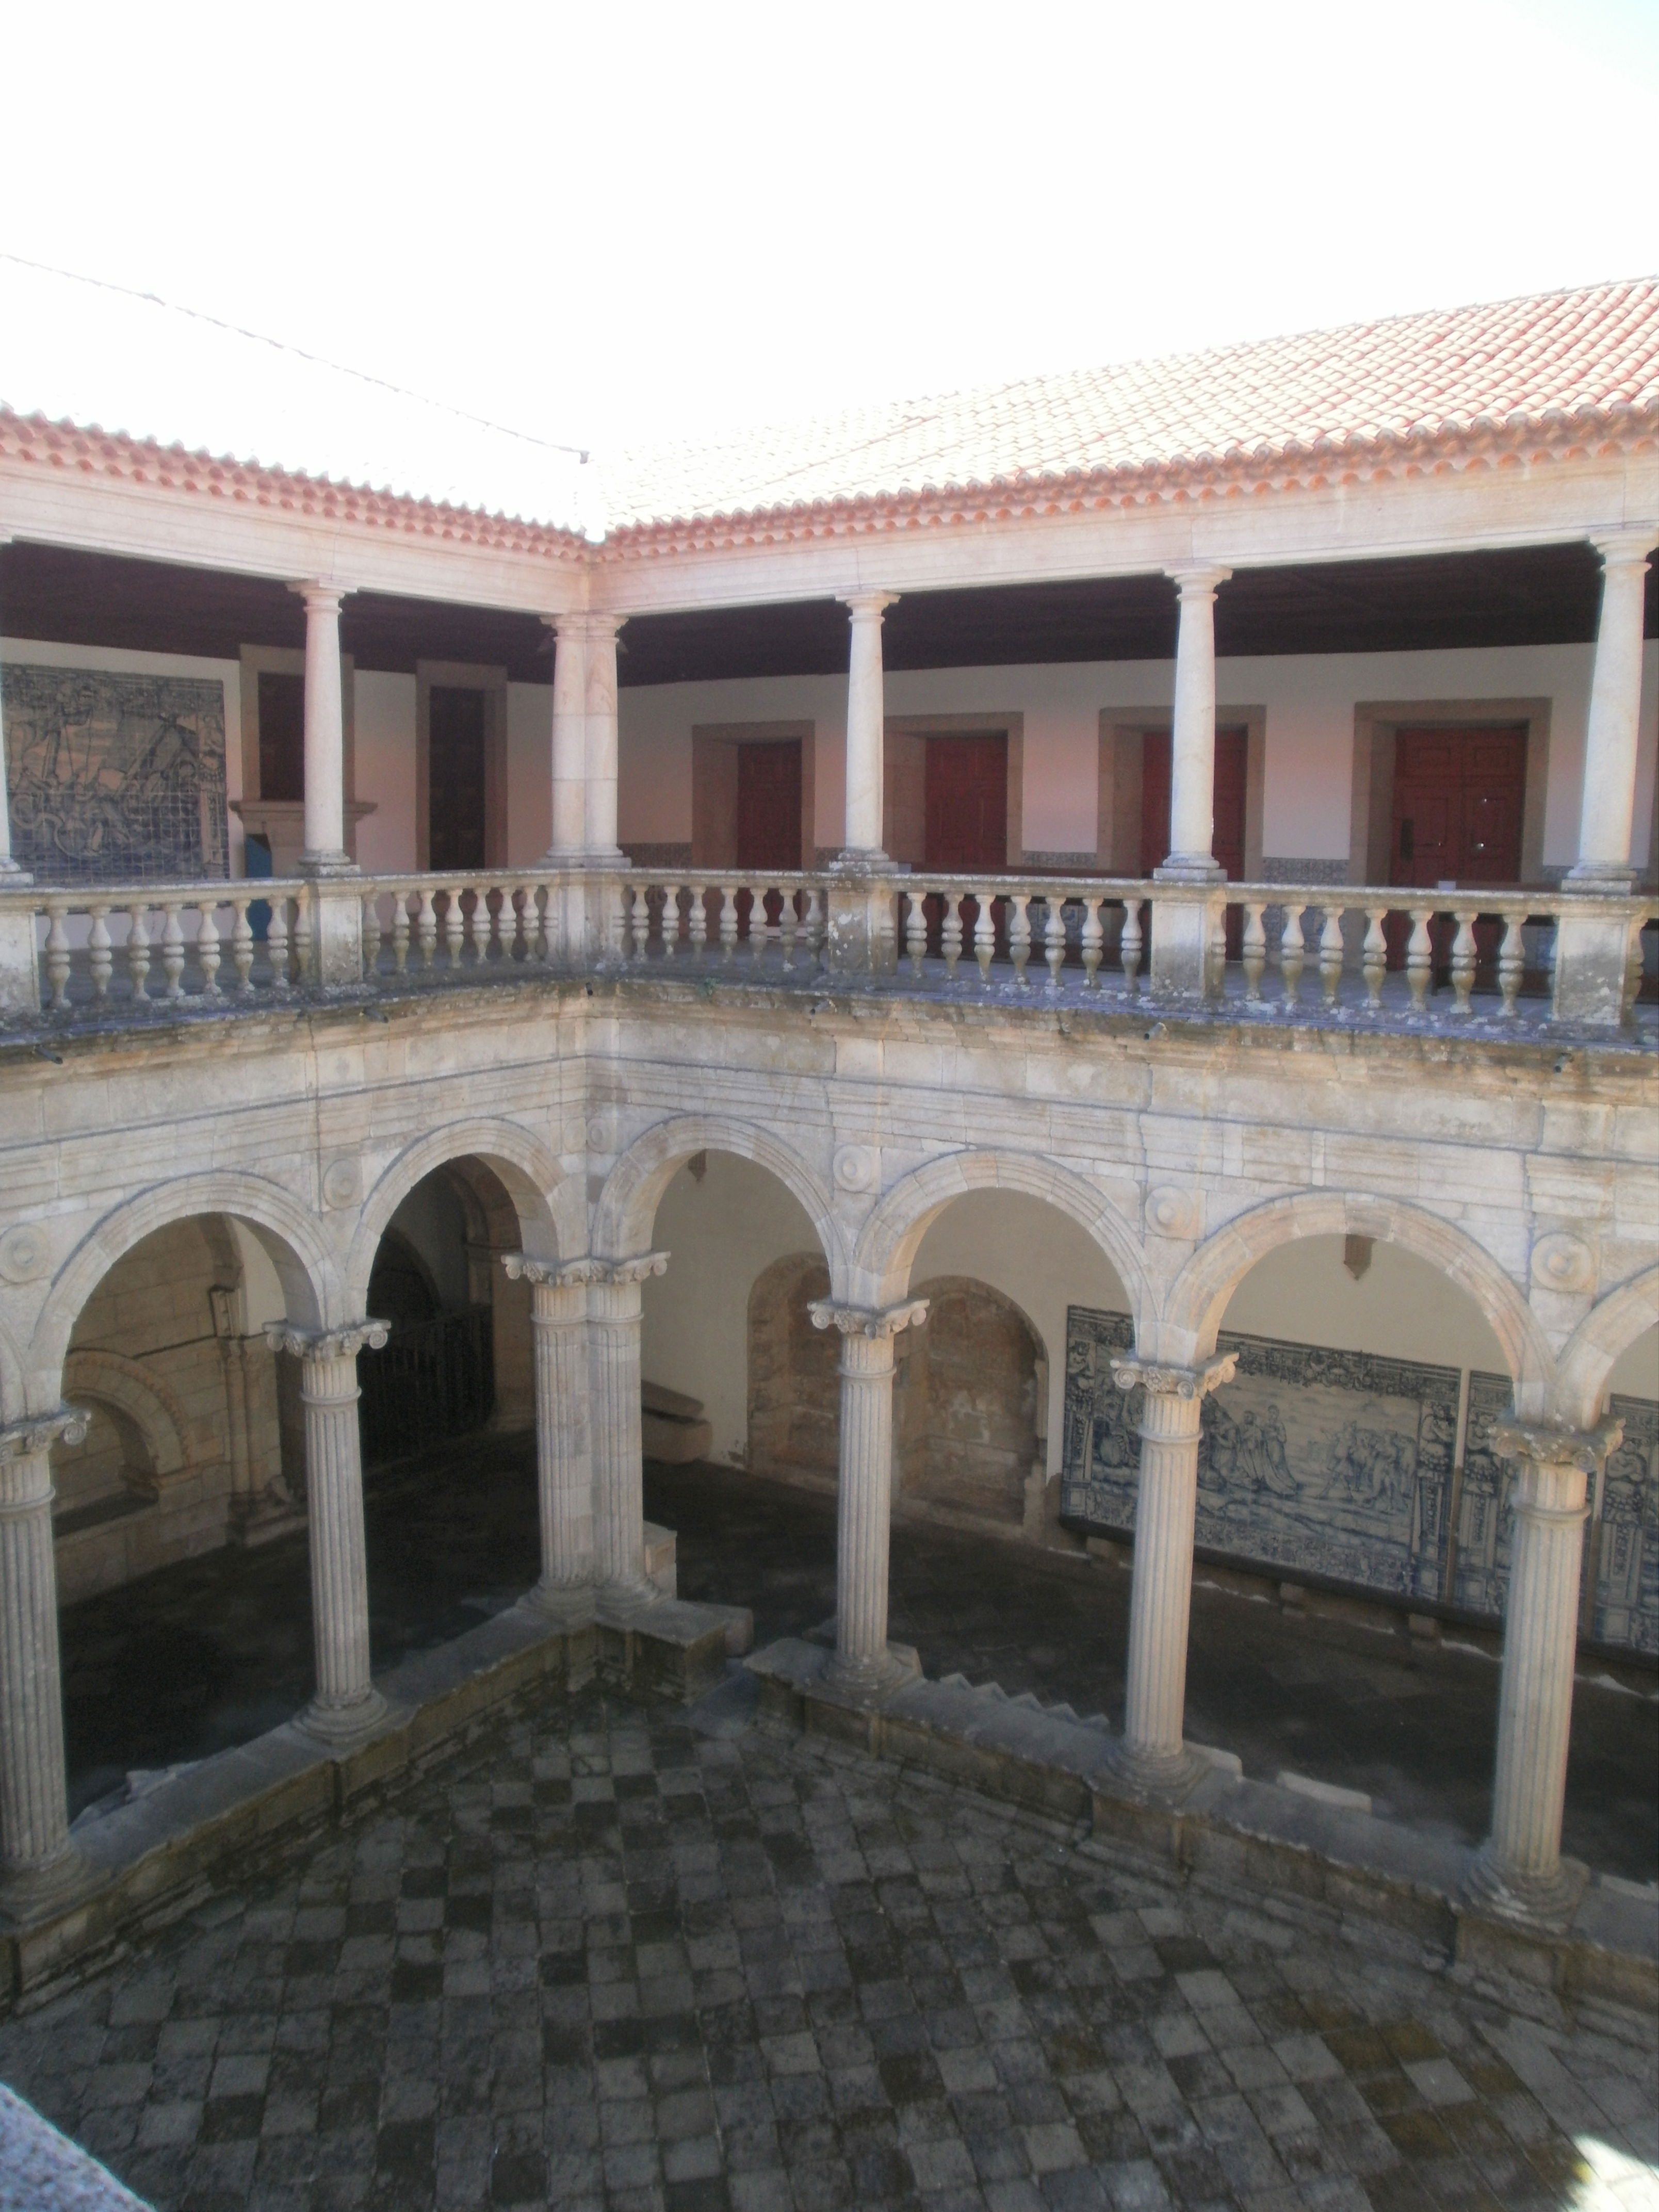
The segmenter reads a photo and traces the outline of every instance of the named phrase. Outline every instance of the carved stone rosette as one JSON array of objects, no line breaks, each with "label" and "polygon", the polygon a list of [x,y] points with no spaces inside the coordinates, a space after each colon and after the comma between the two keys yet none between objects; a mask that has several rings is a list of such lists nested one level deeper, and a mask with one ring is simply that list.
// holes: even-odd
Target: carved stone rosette
[{"label": "carved stone rosette", "polygon": [[908,1299],[884,1309],[866,1309],[823,1299],[808,1307],[815,1328],[836,1329],[842,1336],[837,1553],[836,1677],[851,1686],[877,1690],[902,1671],[888,1649],[889,1565],[892,1481],[892,1391],[896,1335],[926,1321],[927,1300]]}]

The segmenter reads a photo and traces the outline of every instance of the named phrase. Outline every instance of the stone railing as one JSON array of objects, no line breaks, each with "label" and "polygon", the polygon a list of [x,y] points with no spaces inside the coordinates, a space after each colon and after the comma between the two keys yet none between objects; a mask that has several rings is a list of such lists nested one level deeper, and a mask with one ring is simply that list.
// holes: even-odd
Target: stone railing
[{"label": "stone railing", "polygon": [[374,989],[597,971],[822,986],[824,979],[893,991],[995,996],[1072,994],[1085,1004],[1136,1000],[1258,1018],[1383,1019],[1387,1024],[1569,1021],[1616,1030],[1656,995],[1659,900],[1548,891],[1435,890],[1295,884],[1197,884],[1081,877],[650,871],[623,868],[61,890],[38,886],[0,893],[0,1010],[26,1019],[211,1008],[315,988]]}]

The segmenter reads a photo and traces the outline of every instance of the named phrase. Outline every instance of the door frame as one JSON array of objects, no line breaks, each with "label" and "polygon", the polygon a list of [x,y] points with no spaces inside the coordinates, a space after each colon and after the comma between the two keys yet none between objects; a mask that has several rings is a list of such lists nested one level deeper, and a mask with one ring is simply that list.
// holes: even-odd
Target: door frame
[{"label": "door frame", "polygon": [[819,865],[815,833],[815,723],[811,720],[779,720],[694,725],[692,729],[690,867],[702,872],[737,866],[736,754],[740,744],[799,740],[801,763],[801,866],[810,872]]},{"label": "door frame", "polygon": [[416,866],[422,872],[430,868],[430,695],[434,687],[476,690],[484,693],[484,803],[485,870],[500,870],[508,865],[507,773],[507,667],[416,659]]},{"label": "door frame", "polygon": [[1024,718],[1023,711],[1003,713],[940,713],[887,716],[884,720],[884,845],[890,857],[920,869],[924,866],[926,823],[925,782],[925,740],[929,735],[1001,735],[1006,738],[1006,852],[1004,867],[1015,870],[1025,865],[1023,826]]},{"label": "door frame", "polygon": [[1399,730],[1421,726],[1463,730],[1524,726],[1526,732],[1521,858],[1521,884],[1534,887],[1544,884],[1543,847],[1553,701],[1547,697],[1364,702],[1355,705],[1350,852],[1347,875],[1349,883],[1387,885],[1390,875],[1395,763]]},{"label": "door frame", "polygon": [[[1106,874],[1133,880],[1139,878],[1143,761],[1146,735],[1172,729],[1172,707],[1167,703],[1155,707],[1103,708],[1099,712],[1098,780],[1096,865]],[[1246,734],[1244,881],[1261,881],[1263,866],[1266,708],[1262,705],[1217,704],[1216,729],[1244,727]]]}]

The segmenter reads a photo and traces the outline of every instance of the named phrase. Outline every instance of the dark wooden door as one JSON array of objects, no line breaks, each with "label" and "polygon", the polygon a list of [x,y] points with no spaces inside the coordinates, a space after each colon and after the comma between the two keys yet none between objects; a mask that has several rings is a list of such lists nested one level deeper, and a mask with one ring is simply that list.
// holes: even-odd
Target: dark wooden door
[{"label": "dark wooden door", "polygon": [[801,867],[802,750],[799,738],[741,744],[737,747],[737,866],[744,872],[795,871]]},{"label": "dark wooden door", "polygon": [[[1212,852],[1230,880],[1241,880],[1244,874],[1245,823],[1248,735],[1243,726],[1218,729],[1216,737],[1212,805],[1213,826]],[[1169,731],[1148,731],[1143,739],[1140,863],[1142,875],[1149,875],[1168,858],[1170,848],[1171,736]]]},{"label": "dark wooden door", "polygon": [[1444,880],[1462,885],[1516,885],[1520,879],[1527,734],[1522,727],[1505,729],[1401,729],[1396,738],[1390,882],[1430,888]]},{"label": "dark wooden door", "polygon": [[485,696],[481,690],[434,685],[429,695],[428,807],[428,866],[437,872],[482,871],[485,866],[486,783]]},{"label": "dark wooden door", "polygon": [[926,739],[925,802],[925,867],[931,872],[978,872],[1006,870],[1007,862],[1007,739],[1005,732],[988,735],[933,734]]},{"label": "dark wooden door", "polygon": [[304,679],[301,675],[261,671],[258,679],[258,720],[259,750],[259,798],[272,801],[300,801],[304,798]]}]

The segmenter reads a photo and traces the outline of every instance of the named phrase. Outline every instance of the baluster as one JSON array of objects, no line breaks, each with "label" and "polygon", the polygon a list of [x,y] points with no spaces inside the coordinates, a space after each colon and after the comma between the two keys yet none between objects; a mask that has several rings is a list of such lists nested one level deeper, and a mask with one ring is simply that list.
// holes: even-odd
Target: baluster
[{"label": "baluster", "polygon": [[982,982],[988,982],[988,974],[994,951],[995,936],[992,896],[988,890],[975,894],[977,910],[974,929],[974,949]]},{"label": "baluster", "polygon": [[[640,956],[643,934],[648,934],[648,909],[638,888],[630,882],[624,882],[621,888],[622,912],[621,956],[625,964]],[[642,932],[640,918],[641,915],[645,917]]]},{"label": "baluster", "polygon": [[821,964],[828,932],[828,890],[821,886],[809,892],[807,924],[810,965],[815,969]]},{"label": "baluster", "polygon": [[447,963],[452,970],[459,968],[461,963],[467,928],[466,918],[463,911],[461,886],[445,885],[443,890],[447,902],[444,921],[444,929]]},{"label": "baluster", "polygon": [[962,893],[953,888],[945,893],[945,905],[941,933],[941,947],[945,965],[947,981],[953,981],[963,946],[963,926],[961,910]]},{"label": "baluster", "polygon": [[1048,900],[1045,938],[1045,953],[1049,975],[1048,988],[1057,990],[1060,988],[1061,974],[1066,951],[1066,937],[1064,900],[1057,895],[1051,895]]},{"label": "baluster", "polygon": [[499,963],[507,957],[507,948],[501,930],[501,918],[509,894],[503,886],[480,887],[474,915],[483,916],[484,934],[478,955],[481,961]]},{"label": "baluster", "polygon": [[1524,915],[1512,912],[1506,917],[1498,963],[1498,977],[1501,998],[1501,1018],[1511,1018],[1516,1014],[1518,995],[1524,973]]},{"label": "baluster", "polygon": [[1476,971],[1475,912],[1465,908],[1455,912],[1456,929],[1451,960],[1451,978],[1455,997],[1454,1012],[1461,1016],[1472,1013],[1471,997]]},{"label": "baluster", "polygon": [[1367,992],[1369,1006],[1373,1009],[1380,1008],[1387,964],[1387,944],[1385,930],[1386,908],[1374,908],[1366,910],[1367,927],[1363,947],[1362,972]]},{"label": "baluster", "polygon": [[688,884],[690,897],[687,917],[688,952],[693,961],[702,961],[708,951],[709,919],[707,904],[707,886],[701,881]]},{"label": "baluster", "polygon": [[162,964],[166,980],[163,995],[167,999],[176,1000],[184,995],[181,980],[185,957],[181,921],[184,901],[163,901],[164,925],[162,939]]},{"label": "baluster", "polygon": [[1125,902],[1124,920],[1121,940],[1121,962],[1126,994],[1135,994],[1144,944],[1140,901],[1132,897]]},{"label": "baluster", "polygon": [[681,887],[677,884],[669,884],[662,888],[659,921],[662,958],[665,961],[672,960],[678,955],[681,918],[680,901]]},{"label": "baluster", "polygon": [[289,987],[289,943],[287,894],[279,893],[269,898],[270,915],[266,938],[267,957],[271,969],[271,987],[276,993],[286,992]]},{"label": "baluster", "polygon": [[1031,907],[1036,902],[1030,894],[1022,890],[1011,896],[1008,937],[1009,954],[1017,985],[1023,988],[1028,986],[1027,968],[1032,944]]},{"label": "baluster", "polygon": [[416,925],[422,969],[428,977],[435,966],[438,929],[435,892],[423,886],[416,890]]},{"label": "baluster", "polygon": [[1283,988],[1284,1005],[1293,1007],[1297,1002],[1301,979],[1305,963],[1305,951],[1302,921],[1303,909],[1300,905],[1286,905],[1279,946],[1279,968]]},{"label": "baluster", "polygon": [[362,966],[365,980],[372,979],[377,972],[380,956],[381,935],[377,893],[366,892],[361,900],[362,917],[361,934]]},{"label": "baluster", "polygon": [[1246,905],[1242,947],[1242,967],[1245,982],[1245,996],[1248,1002],[1259,1003],[1261,998],[1261,981],[1266,969],[1267,948],[1264,918],[1265,902],[1254,902]]},{"label": "baluster", "polygon": [[91,921],[88,945],[90,974],[94,1002],[102,1001],[106,998],[113,965],[112,941],[106,926],[106,917],[110,910],[107,904],[94,904],[90,908]]},{"label": "baluster", "polygon": [[[530,894],[533,912],[534,927],[532,947],[534,959],[544,965],[551,957],[551,941],[548,923],[554,896],[553,886],[544,884],[532,888]],[[649,918],[648,907],[645,909],[645,927],[648,937]]]},{"label": "baluster", "polygon": [[222,960],[222,948],[216,926],[216,908],[214,902],[198,902],[195,909],[198,916],[195,945],[198,964],[203,977],[202,995],[212,997],[220,995],[217,976]]},{"label": "baluster", "polygon": [[400,977],[406,972],[410,936],[410,916],[407,889],[398,885],[393,892],[392,915],[392,956],[394,974]]},{"label": "baluster", "polygon": [[68,1011],[67,988],[71,968],[70,948],[65,924],[68,908],[65,901],[53,900],[47,902],[49,925],[45,946],[46,975],[51,991],[50,1011],[56,1012]]},{"label": "baluster", "polygon": [[722,963],[729,963],[733,959],[738,937],[737,886],[720,884],[712,887],[714,901],[714,918]]},{"label": "baluster", "polygon": [[126,948],[127,965],[134,998],[142,1000],[148,996],[148,979],[150,963],[149,940],[146,927],[147,907],[142,901],[128,907],[129,927]]},{"label": "baluster", "polygon": [[1098,988],[1098,973],[1103,955],[1104,931],[1102,916],[1103,899],[1092,896],[1084,902],[1085,917],[1082,933],[1082,960],[1085,974],[1085,989],[1094,990]]},{"label": "baluster", "polygon": [[238,997],[248,995],[252,988],[251,978],[253,958],[254,942],[248,915],[249,900],[244,896],[232,900],[233,926],[231,942],[231,958],[236,978],[234,990]]},{"label": "baluster", "polygon": [[314,927],[314,910],[311,898],[302,892],[295,897],[293,927],[294,964],[298,981],[303,985],[311,982],[314,974],[313,957]]},{"label": "baluster", "polygon": [[1421,907],[1410,909],[1413,926],[1407,956],[1407,981],[1414,1012],[1424,1012],[1432,975],[1433,953],[1431,927],[1433,908]]},{"label": "baluster", "polygon": [[782,889],[780,909],[779,927],[782,969],[786,971],[793,970],[799,921],[796,902],[798,894],[793,885]]},{"label": "baluster", "polygon": [[1342,908],[1332,904],[1325,908],[1319,943],[1319,970],[1324,1002],[1328,1008],[1336,1004],[1344,965],[1345,946],[1342,926]]},{"label": "baluster", "polygon": [[1626,967],[1625,986],[1621,1000],[1621,1020],[1628,1020],[1633,1012],[1640,995],[1644,969],[1641,924],[1638,921],[1631,926]]},{"label": "baluster", "polygon": [[910,889],[902,894],[906,900],[905,945],[914,976],[920,980],[923,974],[927,947],[927,917],[925,908],[925,896],[919,890]]}]

